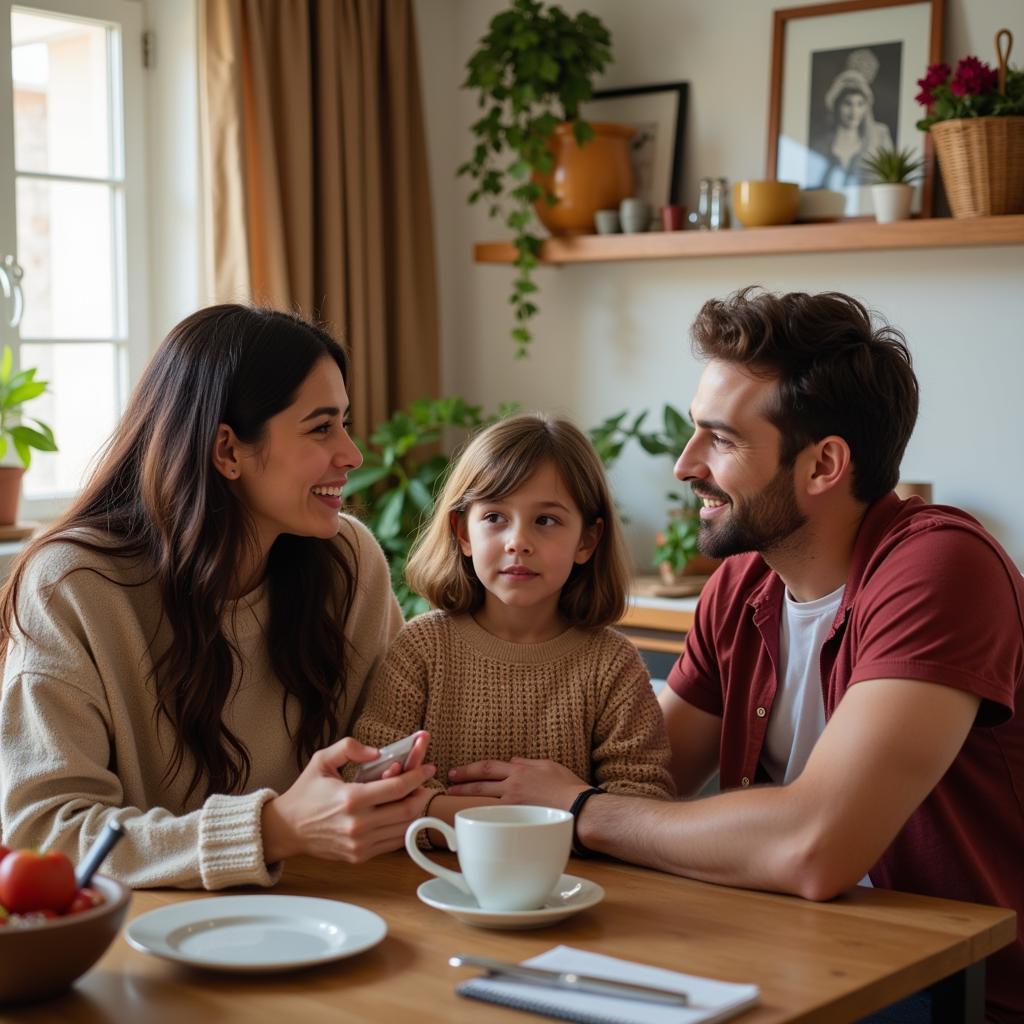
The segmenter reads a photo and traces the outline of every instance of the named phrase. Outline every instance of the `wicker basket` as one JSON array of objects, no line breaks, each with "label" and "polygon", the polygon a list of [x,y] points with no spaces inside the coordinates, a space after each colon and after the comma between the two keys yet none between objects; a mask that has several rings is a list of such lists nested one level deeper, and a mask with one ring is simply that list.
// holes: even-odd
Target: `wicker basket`
[{"label": "wicker basket", "polygon": [[940,121],[931,126],[930,132],[936,147],[946,193],[954,218],[1024,213],[1024,116],[1004,116]]}]

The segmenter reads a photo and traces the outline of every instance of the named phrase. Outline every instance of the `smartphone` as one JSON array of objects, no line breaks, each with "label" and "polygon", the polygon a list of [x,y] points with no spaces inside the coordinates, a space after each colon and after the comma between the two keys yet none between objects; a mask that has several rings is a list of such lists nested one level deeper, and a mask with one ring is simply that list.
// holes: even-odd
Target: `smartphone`
[{"label": "smartphone", "polygon": [[379,780],[389,767],[395,764],[400,764],[402,773],[421,764],[425,751],[416,753],[416,740],[425,733],[421,730],[417,731],[393,743],[380,748],[380,753],[378,758],[361,766],[355,776],[355,782],[367,782]]}]

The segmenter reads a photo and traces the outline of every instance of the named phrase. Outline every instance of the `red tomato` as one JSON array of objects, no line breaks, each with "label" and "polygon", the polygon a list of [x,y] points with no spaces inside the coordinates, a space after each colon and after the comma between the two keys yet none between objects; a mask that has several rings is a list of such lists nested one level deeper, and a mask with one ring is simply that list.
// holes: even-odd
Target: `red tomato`
[{"label": "red tomato", "polygon": [[0,861],[2,861],[11,851],[6,847],[0,844]]},{"label": "red tomato", "polygon": [[50,910],[60,914],[66,910],[74,898],[77,889],[72,862],[62,853],[53,850],[43,854],[30,850],[20,850],[9,853],[0,863],[0,901],[12,915]]},{"label": "red tomato", "polygon": [[77,891],[73,900],[67,911],[68,915],[79,913],[83,911],[91,909],[103,902],[103,897],[97,890],[87,887]]}]

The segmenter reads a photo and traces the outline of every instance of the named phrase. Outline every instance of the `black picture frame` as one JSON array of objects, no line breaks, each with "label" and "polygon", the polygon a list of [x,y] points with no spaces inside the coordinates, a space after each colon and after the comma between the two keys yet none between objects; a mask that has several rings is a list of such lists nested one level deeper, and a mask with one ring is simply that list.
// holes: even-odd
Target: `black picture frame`
[{"label": "black picture frame", "polygon": [[[678,81],[595,91],[592,98],[581,105],[581,116],[587,120],[632,124],[641,132],[641,145],[633,151],[638,170],[638,182],[645,182],[644,169],[643,132],[654,129],[649,182],[638,185],[637,193],[648,200],[655,211],[665,204],[681,204],[683,192],[683,164],[685,149],[685,128],[689,83]],[[649,119],[642,103],[636,104],[637,97],[651,99]],[[663,148],[657,145],[658,137],[662,130],[671,137]],[[667,187],[662,187],[659,182],[667,182]]]}]

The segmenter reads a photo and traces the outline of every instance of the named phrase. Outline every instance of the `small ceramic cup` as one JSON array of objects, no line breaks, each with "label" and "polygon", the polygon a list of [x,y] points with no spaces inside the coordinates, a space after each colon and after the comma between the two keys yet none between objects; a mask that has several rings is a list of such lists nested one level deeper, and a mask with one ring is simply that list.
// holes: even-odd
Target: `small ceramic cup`
[{"label": "small ceramic cup", "polygon": [[623,232],[628,233],[634,233],[648,231],[651,215],[650,205],[643,198],[631,197],[621,201],[619,214]]},{"label": "small ceramic cup", "polygon": [[684,226],[685,214],[685,209],[680,205],[674,204],[670,204],[661,207],[660,213],[663,232],[682,230]]},{"label": "small ceramic cup", "polygon": [[616,209],[602,209],[595,212],[595,225],[597,233],[603,235],[618,233],[621,231],[619,213]]},{"label": "small ceramic cup", "polygon": [[[407,852],[419,866],[475,898],[481,908],[496,911],[520,911],[538,909],[555,887],[568,860],[572,838],[572,815],[565,810],[525,805],[504,806],[496,805],[457,811],[454,829],[440,819],[427,817],[416,820],[407,829],[405,840]],[[427,857],[417,846],[417,834],[427,827],[442,833],[451,849],[457,852],[461,873],[442,867]]]}]

